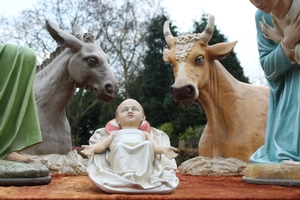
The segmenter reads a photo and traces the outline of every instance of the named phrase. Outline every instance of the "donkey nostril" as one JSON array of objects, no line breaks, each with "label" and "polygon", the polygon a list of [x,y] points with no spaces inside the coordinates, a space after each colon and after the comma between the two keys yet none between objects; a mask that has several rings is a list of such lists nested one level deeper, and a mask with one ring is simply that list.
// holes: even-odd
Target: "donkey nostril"
[{"label": "donkey nostril", "polygon": [[113,91],[113,86],[110,84],[106,84],[105,87],[105,89],[108,94],[112,94],[114,90]]}]

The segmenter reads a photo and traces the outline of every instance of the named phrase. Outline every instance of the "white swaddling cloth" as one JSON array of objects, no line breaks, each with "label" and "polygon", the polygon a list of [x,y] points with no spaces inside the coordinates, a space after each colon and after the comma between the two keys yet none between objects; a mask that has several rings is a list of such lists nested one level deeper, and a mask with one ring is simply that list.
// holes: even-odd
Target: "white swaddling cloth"
[{"label": "white swaddling cloth", "polygon": [[[177,168],[175,159],[170,160],[164,155],[155,155],[152,143],[146,139],[145,134],[142,130],[134,129],[123,129],[121,130],[113,131],[113,141],[109,149],[105,152],[98,154],[94,154],[89,161],[87,169],[90,178],[99,188],[108,193],[149,193],[162,194],[171,193],[177,186],[179,182],[178,178],[176,176],[175,169]],[[171,145],[167,134],[155,128],[151,128],[150,134],[159,145]],[[98,143],[108,136],[104,128],[96,130],[90,140],[90,144]]]}]

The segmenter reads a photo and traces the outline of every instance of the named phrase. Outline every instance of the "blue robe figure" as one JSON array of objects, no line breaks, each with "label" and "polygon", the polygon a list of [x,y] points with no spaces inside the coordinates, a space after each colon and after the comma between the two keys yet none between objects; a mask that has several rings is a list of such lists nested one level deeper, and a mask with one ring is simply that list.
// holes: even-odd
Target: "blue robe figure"
[{"label": "blue robe figure", "polygon": [[[270,88],[270,92],[266,133],[265,140],[265,144],[256,151],[249,159],[249,163],[266,164],[280,164],[287,160],[300,161],[299,151],[300,149],[300,97],[299,93],[300,89],[300,67],[297,63],[291,62],[289,58],[284,53],[281,45],[271,40],[265,38],[261,29],[259,26],[259,21],[262,21],[262,15],[270,25],[272,23],[271,18],[273,14],[266,14],[260,10],[257,10],[255,18],[256,20],[258,47],[260,58],[260,62],[263,69]],[[300,1],[294,1],[287,15],[292,18],[296,13],[300,5]],[[284,24],[283,18],[278,18],[274,17],[281,30],[283,30]]]}]

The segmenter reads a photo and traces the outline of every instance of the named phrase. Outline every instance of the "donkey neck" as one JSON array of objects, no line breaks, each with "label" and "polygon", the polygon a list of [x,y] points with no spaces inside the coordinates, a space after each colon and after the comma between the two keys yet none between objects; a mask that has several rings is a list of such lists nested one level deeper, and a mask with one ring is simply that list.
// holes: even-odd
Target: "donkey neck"
[{"label": "donkey neck", "polygon": [[75,87],[74,83],[69,81],[70,77],[68,70],[68,66],[70,57],[72,53],[68,48],[59,55],[47,66],[42,70],[36,74],[34,83],[36,99],[38,105],[50,107],[52,111],[56,111],[61,112],[63,111],[70,98],[72,97]]}]

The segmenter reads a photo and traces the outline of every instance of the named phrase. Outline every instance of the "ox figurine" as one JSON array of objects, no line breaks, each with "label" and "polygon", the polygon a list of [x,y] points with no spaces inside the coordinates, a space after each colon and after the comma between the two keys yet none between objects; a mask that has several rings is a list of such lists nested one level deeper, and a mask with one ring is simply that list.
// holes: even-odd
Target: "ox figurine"
[{"label": "ox figurine", "polygon": [[198,147],[198,155],[212,158],[219,157],[228,158],[232,157],[247,162],[248,159],[264,142],[268,104],[269,91],[268,87],[254,85],[243,83],[234,78],[222,65],[219,61],[226,58],[230,54],[237,42],[226,42],[213,45],[208,45],[214,30],[214,16],[210,15],[205,29],[202,33],[194,34],[188,34],[176,37],[173,36],[170,30],[168,21],[165,22],[163,31],[165,39],[168,45],[169,49],[164,49],[163,58],[165,62],[171,62],[175,80],[175,83],[170,87],[170,91],[175,101],[180,102],[191,101],[197,98],[199,102],[203,105],[207,118],[207,123],[199,142]]},{"label": "ox figurine", "polygon": [[74,31],[74,36],[60,29],[50,21],[46,19],[46,27],[51,36],[60,46],[50,55],[50,59],[45,60],[42,65],[38,67],[33,86],[35,95],[38,114],[43,140],[43,142],[32,147],[23,152],[34,155],[55,154],[66,154],[72,150],[71,132],[69,123],[66,116],[65,107],[72,96],[76,87],[81,87],[96,91],[98,100],[109,101],[114,99],[119,91],[115,77],[110,68],[109,62],[109,58],[100,47],[94,42],[92,37],[88,34],[84,34],[79,25],[75,26]]}]

